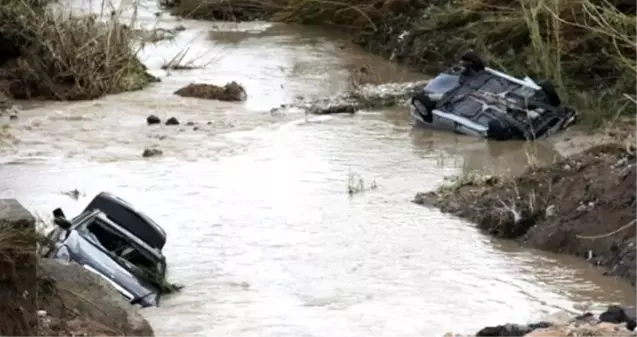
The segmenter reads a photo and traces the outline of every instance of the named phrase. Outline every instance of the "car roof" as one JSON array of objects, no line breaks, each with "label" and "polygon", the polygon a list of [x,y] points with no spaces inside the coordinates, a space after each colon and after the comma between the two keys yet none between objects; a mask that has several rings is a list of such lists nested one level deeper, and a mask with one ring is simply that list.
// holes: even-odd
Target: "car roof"
[{"label": "car roof", "polygon": [[99,218],[110,226],[117,230],[119,232],[125,235],[130,239],[136,244],[140,246],[145,250],[151,253],[155,257],[160,260],[164,258],[163,254],[156,249],[152,247],[132,233],[124,228],[108,217],[108,215],[99,209],[95,209],[81,214],[74,219],[74,221],[81,221],[82,223],[90,218]]},{"label": "car roof", "polygon": [[141,211],[135,208],[132,204],[110,192],[103,191],[97,195],[100,196],[115,200],[130,211],[143,220],[154,226],[154,227],[165,235],[165,230],[160,226],[151,218]]}]

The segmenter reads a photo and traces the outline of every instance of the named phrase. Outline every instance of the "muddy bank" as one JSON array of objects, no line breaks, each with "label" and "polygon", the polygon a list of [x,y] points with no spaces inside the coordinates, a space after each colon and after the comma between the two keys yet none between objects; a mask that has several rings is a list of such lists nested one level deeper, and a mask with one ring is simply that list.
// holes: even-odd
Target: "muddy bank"
[{"label": "muddy bank", "polygon": [[14,199],[0,199],[0,277],[3,283],[0,292],[0,310],[3,318],[0,324],[0,334],[7,336],[27,336],[31,335],[58,336],[102,336],[153,336],[153,330],[147,321],[138,313],[137,309],[124,300],[117,290],[101,278],[76,264],[69,264],[54,260],[37,258],[36,253],[38,242],[43,242],[41,237],[36,233],[36,221],[33,215],[29,212]]},{"label": "muddy bank", "polygon": [[[556,312],[548,316],[537,322],[528,324],[517,324],[511,323],[494,326],[487,326],[476,333],[475,336],[524,336],[543,337],[582,336],[635,336],[635,308],[624,308],[613,305],[599,315],[589,312],[578,315],[564,311]],[[444,336],[449,337],[454,336],[451,332]]]},{"label": "muddy bank", "polygon": [[634,146],[625,144],[608,144],[596,146],[568,157],[546,167],[529,167],[526,172],[516,178],[476,175],[460,176],[454,181],[440,187],[437,191],[417,194],[414,201],[420,204],[434,207],[476,223],[478,227],[493,236],[517,240],[526,246],[562,253],[577,255],[588,260],[594,264],[608,268],[607,273],[625,278],[635,285],[636,270],[635,249],[635,188],[636,173]]}]

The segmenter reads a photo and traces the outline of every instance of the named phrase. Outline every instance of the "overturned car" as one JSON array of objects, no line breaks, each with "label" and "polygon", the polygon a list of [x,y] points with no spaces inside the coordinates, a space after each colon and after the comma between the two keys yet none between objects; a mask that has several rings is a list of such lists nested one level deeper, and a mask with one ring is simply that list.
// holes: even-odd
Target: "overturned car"
[{"label": "overturned car", "polygon": [[462,55],[461,62],[431,80],[422,91],[410,98],[410,109],[415,125],[498,140],[530,140],[547,137],[565,129],[577,121],[577,114],[572,108],[563,105],[559,96],[550,81],[536,82],[529,78],[518,79],[496,70],[486,67],[482,59],[474,51]]},{"label": "overturned car", "polygon": [[109,193],[103,192],[95,197],[81,214],[69,220],[59,208],[53,211],[55,227],[47,236],[49,244],[42,247],[40,253],[43,257],[54,258],[77,263],[106,280],[115,288],[132,304],[143,307],[156,306],[162,293],[169,292],[170,286],[165,282],[166,272],[166,259],[161,251],[167,239],[163,229],[145,215],[123,200]]}]

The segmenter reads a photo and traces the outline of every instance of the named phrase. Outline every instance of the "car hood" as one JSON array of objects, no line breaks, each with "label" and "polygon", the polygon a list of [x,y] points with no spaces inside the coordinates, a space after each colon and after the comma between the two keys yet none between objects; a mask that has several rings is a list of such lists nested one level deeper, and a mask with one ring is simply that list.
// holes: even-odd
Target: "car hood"
[{"label": "car hood", "polygon": [[78,231],[71,231],[65,241],[65,244],[69,250],[72,260],[82,265],[89,270],[99,275],[108,281],[124,295],[130,300],[146,296],[150,293],[158,293],[155,289],[144,284],[139,281],[136,276],[114,260],[107,254],[83,236]]}]

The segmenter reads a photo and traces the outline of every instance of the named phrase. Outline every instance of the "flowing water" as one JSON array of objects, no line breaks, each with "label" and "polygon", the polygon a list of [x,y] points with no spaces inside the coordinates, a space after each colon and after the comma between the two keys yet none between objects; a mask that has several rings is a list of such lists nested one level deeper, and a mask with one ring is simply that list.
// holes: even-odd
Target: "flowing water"
[{"label": "flowing water", "polygon": [[[112,191],[138,206],[166,228],[168,235],[167,254],[171,279],[187,286],[180,294],[164,298],[160,307],[143,310],[158,335],[382,337],[440,335],[450,330],[470,332],[489,324],[523,322],[559,308],[572,309],[575,303],[590,302],[597,308],[611,302],[634,304],[634,289],[620,280],[601,276],[599,271],[578,259],[522,249],[514,244],[487,237],[463,221],[411,203],[415,192],[434,189],[445,177],[471,168],[490,171],[517,170],[528,160],[522,144],[492,143],[454,135],[412,131],[404,108],[342,116],[305,117],[301,112],[274,116],[268,111],[301,95],[306,97],[331,95],[347,88],[350,67],[366,63],[392,80],[416,79],[421,77],[370,55],[322,31],[260,23],[224,24],[177,20],[163,15],[161,24],[168,27],[180,24],[187,28],[174,40],[146,48],[141,55],[150,69],[163,81],[143,91],[111,96],[88,102],[39,104],[24,111],[10,127],[16,141],[3,147],[0,186],[4,197],[15,197],[44,218],[59,205],[69,214],[77,213],[100,190]],[[245,85],[249,98],[245,103],[226,103],[173,96],[172,91],[193,81],[222,84],[233,79]],[[163,72],[159,67],[188,44],[190,56],[208,64],[201,70]],[[349,176],[354,173],[375,188],[350,196],[347,192]],[[147,126],[145,116],[178,117],[181,126]],[[151,146],[162,148],[163,157],[141,159],[142,149]],[[542,160],[552,160],[556,154],[550,147],[538,145],[536,156]],[[140,12],[140,22],[151,23],[156,20],[151,7]],[[61,193],[76,188],[85,194],[77,202]],[[199,127],[185,126],[189,120]]]}]

